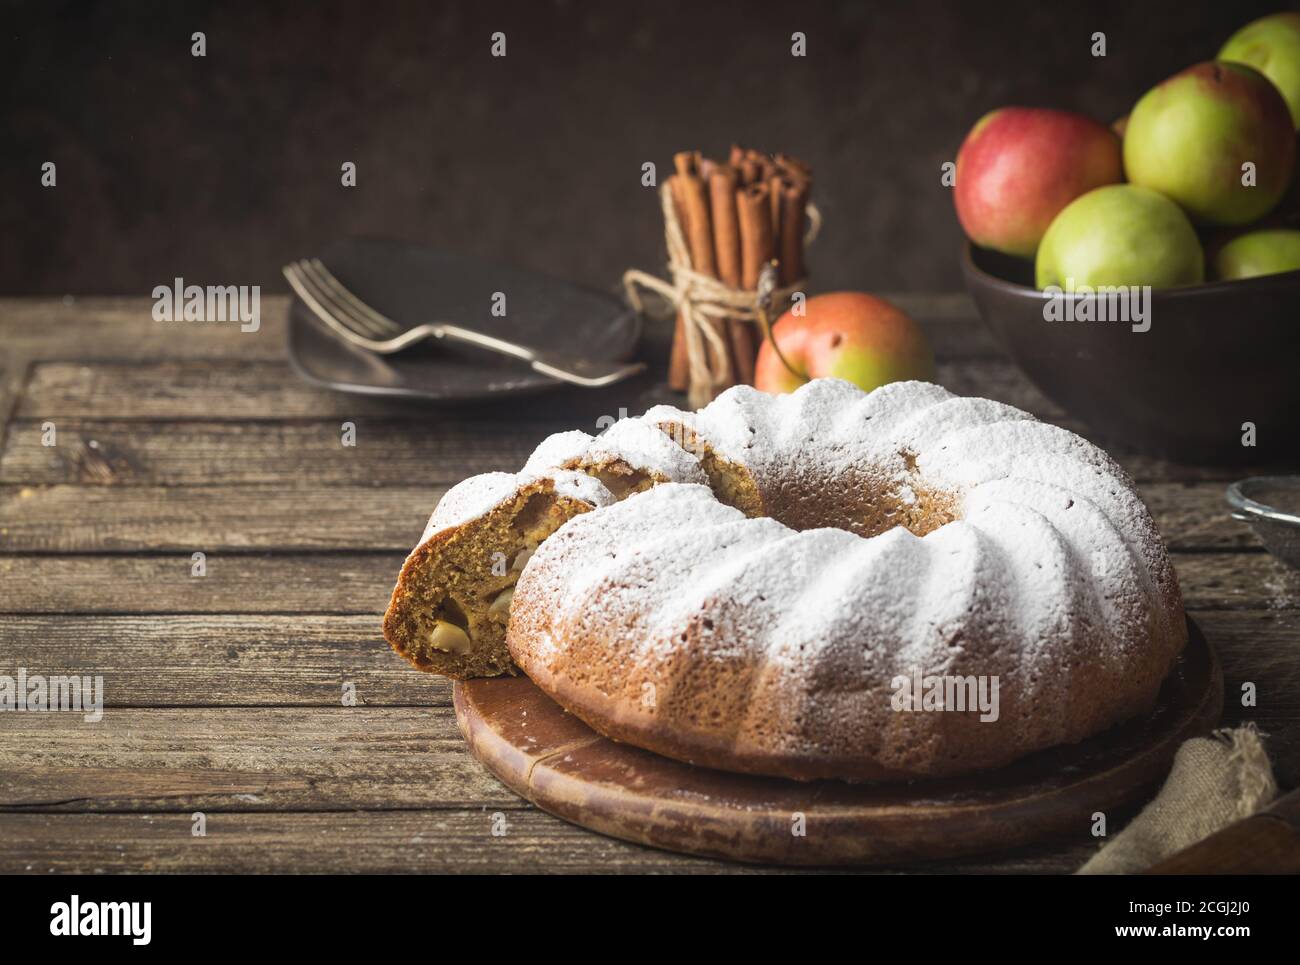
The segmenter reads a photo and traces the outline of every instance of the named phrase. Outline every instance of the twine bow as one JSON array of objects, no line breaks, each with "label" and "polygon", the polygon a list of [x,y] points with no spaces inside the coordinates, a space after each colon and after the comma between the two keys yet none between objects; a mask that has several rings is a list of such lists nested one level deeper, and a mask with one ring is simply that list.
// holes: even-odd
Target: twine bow
[{"label": "twine bow", "polygon": [[[769,320],[766,313],[769,306],[785,306],[807,281],[801,278],[787,286],[766,291],[762,283],[757,291],[732,288],[715,278],[693,270],[687,243],[666,183],[660,190],[670,282],[635,268],[624,272],[623,281],[629,303],[638,312],[645,311],[640,289],[647,289],[659,295],[682,316],[689,364],[689,402],[694,409],[708,403],[721,388],[734,383],[723,327],[727,320],[759,324],[766,338],[771,339]],[[810,202],[806,208],[809,224],[804,245],[811,244],[820,231],[822,220],[818,209]]]}]

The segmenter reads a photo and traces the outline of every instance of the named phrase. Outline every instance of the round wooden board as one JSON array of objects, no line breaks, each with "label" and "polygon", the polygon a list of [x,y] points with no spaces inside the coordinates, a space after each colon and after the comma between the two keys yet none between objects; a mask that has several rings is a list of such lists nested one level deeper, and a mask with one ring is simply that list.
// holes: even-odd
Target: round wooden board
[{"label": "round wooden board", "polygon": [[[745,861],[794,865],[846,865],[946,858],[1014,848],[1052,836],[1087,836],[1096,811],[1111,813],[1135,802],[1165,778],[1178,745],[1187,738],[1211,729],[1222,710],[1222,677],[1217,658],[1198,628],[1189,619],[1190,643],[1162,691],[1158,709],[1145,720],[1128,724],[1078,745],[1037,754],[1001,770],[949,780],[892,785],[853,785],[830,781],[806,783],[722,772],[680,762],[602,737],[551,700],[525,677],[457,681],[453,697],[459,725],[474,755],[507,786],[542,809],[585,828],[630,841],[680,852]],[[803,835],[794,833],[798,815],[803,815]]]}]

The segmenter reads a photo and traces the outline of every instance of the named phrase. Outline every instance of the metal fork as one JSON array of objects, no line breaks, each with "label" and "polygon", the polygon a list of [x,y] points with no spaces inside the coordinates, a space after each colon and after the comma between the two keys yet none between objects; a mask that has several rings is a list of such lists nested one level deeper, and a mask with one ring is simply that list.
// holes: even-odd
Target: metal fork
[{"label": "metal fork", "polygon": [[317,317],[344,341],[380,355],[394,354],[424,339],[450,340],[472,345],[528,362],[535,371],[575,385],[594,387],[610,385],[643,371],[646,364],[592,360],[535,349],[448,323],[432,322],[405,328],[370,307],[338,281],[318,258],[297,260],[281,269],[292,288]]}]

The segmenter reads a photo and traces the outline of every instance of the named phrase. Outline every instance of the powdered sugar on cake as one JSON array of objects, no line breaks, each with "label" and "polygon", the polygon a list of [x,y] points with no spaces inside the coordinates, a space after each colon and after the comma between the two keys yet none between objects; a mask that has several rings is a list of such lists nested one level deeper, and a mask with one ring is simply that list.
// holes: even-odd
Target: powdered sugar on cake
[{"label": "powdered sugar on cake", "polygon": [[[600,664],[593,714],[623,691],[651,683],[660,695],[690,687],[682,662],[705,676],[744,672],[745,721],[736,723],[735,754],[823,753],[812,746],[887,700],[892,677],[913,672],[999,675],[1007,684],[1011,709],[1027,749],[1070,740],[1110,719],[1099,692],[1126,707],[1152,693],[1185,641],[1179,590],[1157,529],[1126,475],[1106,454],[1081,438],[999,402],[960,398],[928,383],[894,383],[868,394],[837,380],[822,379],[782,397],[734,387],[696,414],[659,405],[641,419],[711,449],[718,457],[785,486],[815,486],[841,477],[876,479],[902,506],[915,505],[922,493],[947,495],[955,518],[919,536],[899,526],[869,537],[831,528],[795,530],[771,518],[751,518],[720,502],[689,463],[672,467],[679,484],[664,484],[571,520],[542,545],[523,572],[514,599],[528,601],[527,614],[513,615],[509,639],[521,667],[562,691],[570,674],[583,681]],[[917,721],[913,744],[925,749],[945,724]]]},{"label": "powdered sugar on cake", "polygon": [[706,478],[699,464],[698,458],[678,445],[652,422],[640,417],[619,420],[604,432],[592,440],[584,454],[568,464],[589,463],[593,464],[611,460],[622,461],[632,468],[649,473],[658,480],[678,482],[705,483]]}]

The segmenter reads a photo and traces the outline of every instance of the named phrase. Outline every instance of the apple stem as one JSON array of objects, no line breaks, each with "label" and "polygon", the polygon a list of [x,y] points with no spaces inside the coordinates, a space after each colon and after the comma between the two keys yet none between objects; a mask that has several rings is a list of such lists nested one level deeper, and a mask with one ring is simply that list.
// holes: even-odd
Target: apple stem
[{"label": "apple stem", "polygon": [[778,263],[774,258],[761,269],[756,289],[757,320],[765,338],[771,345],[775,354],[787,370],[797,378],[807,381],[806,377],[792,366],[782,352],[774,337],[770,315],[772,296],[775,290],[778,276],[777,269]]}]

